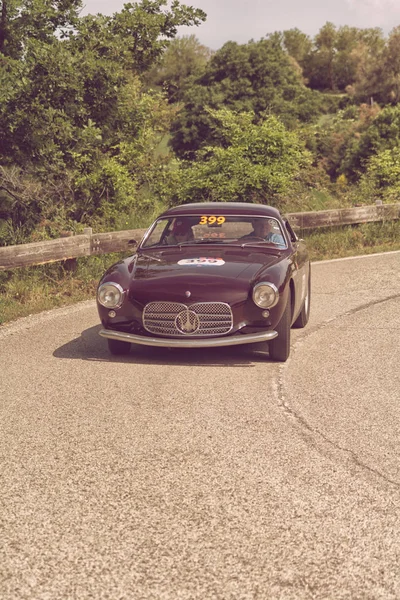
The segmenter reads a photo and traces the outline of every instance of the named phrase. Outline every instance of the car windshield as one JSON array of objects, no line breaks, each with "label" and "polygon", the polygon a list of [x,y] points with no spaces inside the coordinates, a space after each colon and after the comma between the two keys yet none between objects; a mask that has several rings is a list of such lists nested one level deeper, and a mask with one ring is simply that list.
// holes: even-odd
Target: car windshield
[{"label": "car windshield", "polygon": [[141,247],[146,248],[161,246],[177,246],[213,243],[242,245],[267,244],[280,248],[286,248],[286,241],[279,221],[271,217],[228,216],[216,215],[165,217],[158,219],[154,224]]}]

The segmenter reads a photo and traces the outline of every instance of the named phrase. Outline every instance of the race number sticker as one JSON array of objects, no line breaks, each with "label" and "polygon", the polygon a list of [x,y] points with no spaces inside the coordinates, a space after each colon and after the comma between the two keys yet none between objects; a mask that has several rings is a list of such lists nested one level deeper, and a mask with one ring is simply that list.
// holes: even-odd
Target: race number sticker
[{"label": "race number sticker", "polygon": [[223,216],[201,216],[199,223],[201,225],[221,225],[226,222],[226,218]]},{"label": "race number sticker", "polygon": [[178,262],[178,265],[207,266],[221,266],[225,264],[224,260],[220,258],[208,257],[200,257],[196,258],[183,259]]},{"label": "race number sticker", "polygon": [[210,233],[204,233],[203,236],[204,239],[224,239],[226,236],[227,235],[223,232],[214,232]]}]

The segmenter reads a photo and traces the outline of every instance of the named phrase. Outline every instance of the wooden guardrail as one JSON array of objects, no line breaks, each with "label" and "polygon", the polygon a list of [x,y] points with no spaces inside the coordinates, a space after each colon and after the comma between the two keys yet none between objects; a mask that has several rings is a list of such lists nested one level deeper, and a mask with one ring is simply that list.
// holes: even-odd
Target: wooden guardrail
[{"label": "wooden guardrail", "polygon": [[[102,254],[127,250],[129,241],[133,239],[139,241],[145,233],[145,229],[93,234],[92,229],[86,228],[83,234],[51,240],[11,246],[0,247],[0,270],[4,270],[66,260],[81,257]],[[383,205],[377,205],[313,212],[291,213],[286,216],[294,228],[301,231],[309,229],[375,222],[400,218],[400,204]]]},{"label": "wooden guardrail", "polygon": [[11,246],[0,247],[0,270],[4,270],[67,260],[75,258],[121,251],[128,249],[130,239],[139,241],[144,234],[145,229],[93,234],[91,228],[86,228],[83,234],[43,241]]},{"label": "wooden guardrail", "polygon": [[313,212],[292,213],[287,215],[290,222],[293,227],[302,230],[326,227],[339,226],[398,219],[400,218],[400,204],[377,204],[350,208],[346,208]]}]

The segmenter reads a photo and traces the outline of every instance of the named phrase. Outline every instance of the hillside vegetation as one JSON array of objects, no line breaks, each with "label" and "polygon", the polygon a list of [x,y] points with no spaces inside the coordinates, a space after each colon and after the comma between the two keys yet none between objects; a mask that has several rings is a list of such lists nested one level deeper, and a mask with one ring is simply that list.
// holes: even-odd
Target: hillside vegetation
[{"label": "hillside vegetation", "polygon": [[196,200],[234,200],[272,203],[284,209],[298,210],[367,203],[377,198],[396,201],[400,185],[400,27],[394,28],[387,38],[380,29],[359,29],[325,24],[313,39],[297,29],[267,34],[262,40],[241,44],[229,41],[215,53],[201,45],[194,35],[176,38],[178,25],[199,25],[207,16],[200,10],[173,1],[168,10],[166,0],[150,0],[129,4],[112,16],[80,16],[81,0],[0,0],[0,246],[57,236],[65,229],[79,231],[85,225],[100,229],[117,229],[145,220],[163,206]]},{"label": "hillside vegetation", "polygon": [[[150,0],[127,4],[112,16],[96,15],[81,16],[82,0],[0,0],[0,246],[59,237],[65,230],[78,232],[89,226],[98,231],[146,226],[162,209],[175,204],[206,200],[260,202],[274,205],[285,211],[318,210],[334,207],[398,201],[400,185],[400,27],[395,27],[387,37],[379,28],[360,29],[326,23],[313,38],[296,29],[267,33],[261,40],[240,44],[229,40],[217,52],[204,47],[195,36],[176,37],[180,25],[197,26],[207,18],[204,12],[176,1]],[[0,293],[6,293],[20,275],[1,274]],[[358,244],[356,235],[349,246],[371,247],[371,237],[382,235],[376,227]],[[387,241],[391,248],[398,232],[395,226]],[[48,277],[59,281],[52,270]]]}]

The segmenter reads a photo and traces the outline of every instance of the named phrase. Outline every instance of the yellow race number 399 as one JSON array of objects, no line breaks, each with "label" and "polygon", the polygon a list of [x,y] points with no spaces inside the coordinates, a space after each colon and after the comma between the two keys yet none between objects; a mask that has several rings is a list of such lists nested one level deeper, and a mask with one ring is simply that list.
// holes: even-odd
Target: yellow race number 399
[{"label": "yellow race number 399", "polygon": [[225,222],[226,218],[223,216],[201,216],[199,224],[202,225],[214,225],[216,224],[221,225]]}]

